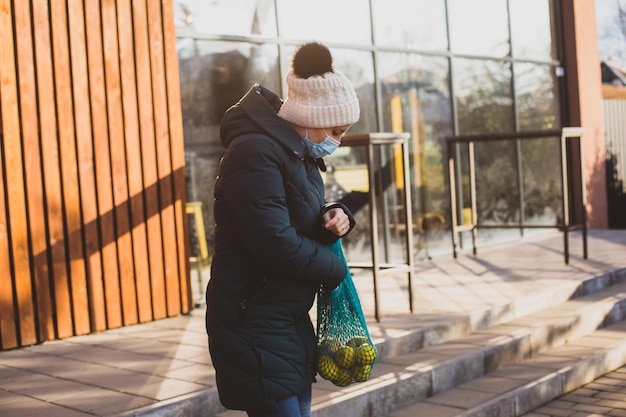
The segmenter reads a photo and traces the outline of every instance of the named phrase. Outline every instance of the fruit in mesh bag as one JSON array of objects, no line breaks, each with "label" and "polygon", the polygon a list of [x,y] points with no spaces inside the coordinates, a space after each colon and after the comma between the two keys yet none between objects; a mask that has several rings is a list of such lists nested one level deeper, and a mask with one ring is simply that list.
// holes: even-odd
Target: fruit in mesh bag
[{"label": "fruit in mesh bag", "polygon": [[350,385],[353,381],[352,372],[348,369],[343,368],[339,368],[337,377],[336,378],[331,380],[334,384],[338,386],[343,387]]},{"label": "fruit in mesh bag", "polygon": [[369,380],[371,376],[372,372],[372,365],[356,365],[352,368],[351,375],[355,382],[363,382]]},{"label": "fruit in mesh bag", "polygon": [[354,348],[349,346],[343,346],[339,348],[335,354],[335,362],[339,367],[344,368],[351,368],[355,364],[356,356],[356,352]]},{"label": "fruit in mesh bag", "polygon": [[374,345],[367,343],[369,344],[364,344],[359,346],[356,350],[356,363],[363,365],[372,365],[377,357],[377,353],[376,349]]},{"label": "fruit in mesh bag", "polygon": [[323,341],[319,346],[319,350],[320,354],[328,356],[332,358],[342,345],[338,339],[330,338]]},{"label": "fruit in mesh bag", "polygon": [[346,344],[347,344],[347,346],[355,347],[356,348],[364,344],[365,344],[369,343],[369,339],[367,337],[361,336],[357,336],[359,337],[354,337],[349,340]]},{"label": "fruit in mesh bag", "polygon": [[338,377],[340,368],[338,366],[333,360],[332,358],[328,356],[322,355],[318,361],[318,365],[317,369],[320,376],[325,379],[329,380],[333,380]]}]

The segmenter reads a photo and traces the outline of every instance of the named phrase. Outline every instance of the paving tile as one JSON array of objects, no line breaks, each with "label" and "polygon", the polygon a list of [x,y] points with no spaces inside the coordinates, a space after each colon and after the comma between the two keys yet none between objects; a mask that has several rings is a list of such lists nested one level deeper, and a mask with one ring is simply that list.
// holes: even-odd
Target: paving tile
[{"label": "paving tile", "polygon": [[6,391],[2,389],[0,389],[0,408],[2,408],[3,404],[5,404],[13,401],[17,401],[23,398],[23,396],[17,394],[9,391]]},{"label": "paving tile", "polygon": [[[597,398],[608,399],[620,401],[626,401],[626,397],[623,394],[619,393],[604,392],[600,392],[594,397]],[[578,395],[582,395],[584,394],[580,394]]]},{"label": "paving tile", "polygon": [[63,417],[93,417],[93,415],[82,412],[81,411],[53,404],[43,401],[27,397],[23,397],[18,401],[2,404],[1,413],[2,417],[40,417],[44,416]]},{"label": "paving tile", "polygon": [[580,388],[575,390],[574,393],[577,395],[582,396],[593,397],[597,395],[601,391],[594,390],[589,388],[585,386],[584,388]]},{"label": "paving tile", "polygon": [[62,406],[98,416],[105,416],[114,415],[148,405],[154,403],[154,400],[113,391],[95,388],[84,392],[79,395],[63,398],[53,402],[57,405]]},{"label": "paving tile", "polygon": [[567,409],[572,407],[577,403],[573,402],[564,400],[562,396],[560,399],[554,400],[549,403],[550,407]]},{"label": "paving tile", "polygon": [[610,407],[604,407],[593,404],[578,404],[573,407],[574,410],[587,412],[591,413],[595,413],[601,415],[605,415],[613,409]]},{"label": "paving tile", "polygon": [[[533,413],[537,413],[539,414],[546,415],[554,417],[569,417],[576,413],[576,411],[572,409],[556,408],[549,406],[545,406],[537,409],[533,410]],[[527,417],[529,414],[524,415]]]},{"label": "paving tile", "polygon": [[624,397],[622,397],[618,400],[604,399],[597,399],[597,400],[595,404],[600,406],[614,408],[612,409],[617,409],[626,410],[626,402]]},{"label": "paving tile", "polygon": [[619,392],[622,388],[623,387],[613,385],[603,384],[596,382],[597,380],[595,381],[590,383],[584,386],[587,388],[599,391],[600,392]]},{"label": "paving tile", "polygon": [[16,380],[10,385],[9,389],[14,393],[49,402],[53,402],[60,399],[71,396],[78,395],[82,392],[93,389],[92,386],[79,383],[74,381],[52,377],[47,375],[34,374],[27,377]]}]

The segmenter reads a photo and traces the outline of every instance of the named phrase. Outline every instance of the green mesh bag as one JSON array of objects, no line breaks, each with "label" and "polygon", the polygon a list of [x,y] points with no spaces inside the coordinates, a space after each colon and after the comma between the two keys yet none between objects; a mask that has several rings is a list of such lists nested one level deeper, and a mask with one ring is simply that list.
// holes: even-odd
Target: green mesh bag
[{"label": "green mesh bag", "polygon": [[[377,356],[377,350],[369,334],[359,298],[349,270],[346,276],[336,290],[329,290],[321,287],[318,293],[317,304],[317,370],[320,376],[338,386],[344,387],[356,382],[365,382],[371,377],[373,365]],[[331,245],[331,250],[346,262],[340,239],[335,244]]]}]

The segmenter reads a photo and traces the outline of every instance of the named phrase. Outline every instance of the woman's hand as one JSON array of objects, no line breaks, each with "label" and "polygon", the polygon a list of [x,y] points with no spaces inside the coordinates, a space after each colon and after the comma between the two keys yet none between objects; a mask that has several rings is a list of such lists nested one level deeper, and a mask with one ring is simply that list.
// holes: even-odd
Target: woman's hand
[{"label": "woman's hand", "polygon": [[324,227],[336,235],[340,237],[346,235],[350,230],[350,220],[347,214],[340,208],[334,208],[329,210],[323,214]]}]

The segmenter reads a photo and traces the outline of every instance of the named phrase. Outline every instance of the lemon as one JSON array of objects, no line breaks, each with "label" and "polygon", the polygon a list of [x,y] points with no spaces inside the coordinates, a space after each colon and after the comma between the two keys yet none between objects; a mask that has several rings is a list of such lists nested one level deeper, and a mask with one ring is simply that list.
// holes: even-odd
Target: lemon
[{"label": "lemon", "polygon": [[335,360],[336,364],[343,368],[349,368],[353,366],[355,362],[356,357],[356,353],[354,348],[349,346],[343,346],[338,349],[335,355]]},{"label": "lemon", "polygon": [[354,381],[358,382],[362,382],[366,381],[371,377],[372,371],[372,366],[370,365],[357,365],[352,368],[352,370],[351,374]]},{"label": "lemon", "polygon": [[356,350],[356,362],[361,365],[369,365],[373,364],[377,356],[377,352],[375,346],[371,344],[366,344],[359,346]]},{"label": "lemon", "polygon": [[317,369],[320,376],[325,379],[330,380],[336,379],[339,374],[339,368],[332,358],[322,355],[318,361],[318,365]]},{"label": "lemon", "polygon": [[343,387],[350,385],[353,381],[352,375],[349,369],[339,368],[339,370],[338,374],[336,378],[332,380],[333,383],[338,386]]}]

